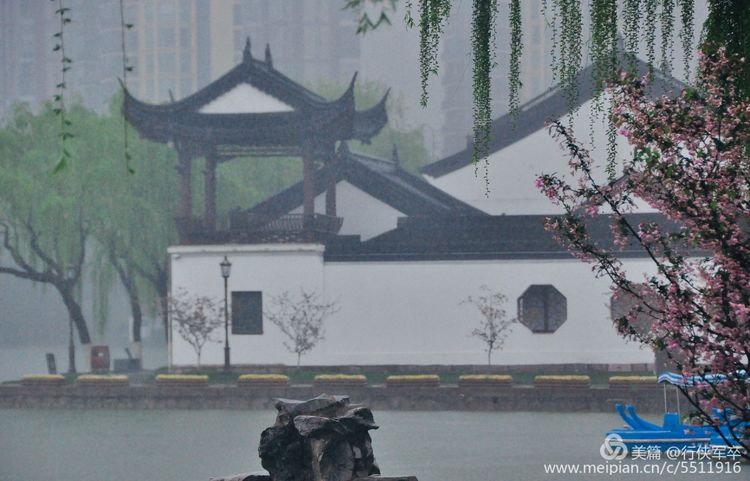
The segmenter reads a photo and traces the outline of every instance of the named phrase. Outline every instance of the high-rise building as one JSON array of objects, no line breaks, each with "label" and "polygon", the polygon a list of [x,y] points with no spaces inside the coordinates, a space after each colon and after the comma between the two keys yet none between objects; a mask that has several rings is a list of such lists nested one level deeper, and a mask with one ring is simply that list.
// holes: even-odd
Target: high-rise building
[{"label": "high-rise building", "polygon": [[271,46],[274,64],[292,78],[299,81],[314,82],[322,80],[344,83],[349,81],[354,71],[360,68],[360,36],[356,35],[357,21],[355,12],[342,9],[342,2],[328,0],[280,1],[254,0],[235,0],[233,8],[234,32],[234,63],[240,61],[247,34],[251,36],[254,54],[262,55],[267,42]]},{"label": "high-rise building", "polygon": [[[444,91],[443,107],[444,121],[442,129],[443,137],[443,153],[448,154],[463,149],[472,130],[472,66],[471,43],[471,7],[467,4],[459,4],[452,10],[450,20],[446,28],[442,52],[440,77]],[[520,79],[523,85],[520,94],[521,103],[526,102],[554,85],[551,68],[551,33],[542,14],[540,0],[520,1],[523,30],[523,48]],[[492,74],[492,109],[494,119],[508,110],[508,74],[510,50],[509,1],[501,0],[498,4],[496,51],[497,64]]]},{"label": "high-rise building", "polygon": [[51,64],[52,38],[54,17],[48,7],[49,2],[42,0],[17,1],[3,0],[0,4],[0,74],[0,117],[9,111],[16,102],[35,104],[41,99],[51,98],[56,82]]},{"label": "high-rise building", "polygon": [[[126,32],[126,52],[133,69],[128,75],[128,86],[133,93],[144,100],[160,102],[187,96],[228,70],[239,60],[247,37],[251,37],[254,55],[263,57],[266,43],[270,44],[274,63],[301,82],[332,81],[345,83],[359,66],[360,37],[356,36],[356,14],[342,10],[339,3],[325,0],[124,0],[125,21],[135,26]],[[52,97],[60,74],[59,53],[51,51],[54,45],[53,34],[59,30],[59,19],[55,14],[56,5],[46,0],[0,0],[0,116],[6,116],[14,102],[28,103],[33,107]],[[117,78],[123,76],[120,4],[117,0],[72,0],[67,3],[72,21],[65,29],[66,54],[74,61],[68,74],[67,85],[70,97],[78,97],[88,106],[102,110],[118,88]]]}]

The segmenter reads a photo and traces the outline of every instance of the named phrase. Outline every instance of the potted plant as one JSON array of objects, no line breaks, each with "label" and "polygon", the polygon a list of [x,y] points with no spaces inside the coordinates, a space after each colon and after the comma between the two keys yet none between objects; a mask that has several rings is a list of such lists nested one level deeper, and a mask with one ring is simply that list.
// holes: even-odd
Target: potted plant
[{"label": "potted plant", "polygon": [[66,385],[66,380],[64,376],[60,374],[29,374],[23,376],[21,383],[23,386],[36,387],[56,387]]},{"label": "potted plant", "polygon": [[440,379],[439,375],[431,374],[422,374],[420,375],[391,375],[386,378],[386,386],[389,388],[430,388],[439,387],[440,383]]},{"label": "potted plant", "polygon": [[188,374],[158,374],[155,381],[157,387],[198,388],[208,387],[208,375]]},{"label": "potted plant", "polygon": [[80,376],[76,380],[76,385],[81,387],[88,388],[113,387],[125,387],[129,386],[129,377],[126,375],[103,375],[85,374]]},{"label": "potted plant", "polygon": [[463,375],[459,376],[458,385],[460,389],[496,389],[500,388],[504,389],[511,388],[513,384],[513,377],[510,375],[488,374],[472,374],[470,375]]},{"label": "potted plant", "polygon": [[589,375],[537,375],[534,379],[534,387],[541,389],[576,389],[589,388],[591,379]]},{"label": "potted plant", "polygon": [[650,389],[656,389],[658,385],[656,376],[617,375],[609,377],[609,385],[610,389],[622,391]]},{"label": "potted plant", "polygon": [[270,388],[281,388],[286,389],[289,385],[289,377],[282,374],[254,374],[244,374],[238,377],[237,382],[237,386],[241,388],[269,389]]}]

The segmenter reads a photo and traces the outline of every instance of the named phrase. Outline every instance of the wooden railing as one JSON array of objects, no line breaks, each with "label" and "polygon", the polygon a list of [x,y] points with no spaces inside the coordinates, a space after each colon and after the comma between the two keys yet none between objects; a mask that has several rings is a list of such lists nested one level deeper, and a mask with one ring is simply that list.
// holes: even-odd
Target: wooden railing
[{"label": "wooden railing", "polygon": [[275,217],[269,216],[261,216],[239,212],[230,212],[228,229],[208,229],[201,219],[193,218],[189,219],[181,218],[176,219],[181,244],[212,244],[235,243],[276,243],[309,242],[321,241],[337,234],[341,228],[343,222],[342,218],[318,214],[311,217],[306,217],[302,214],[289,214]]}]

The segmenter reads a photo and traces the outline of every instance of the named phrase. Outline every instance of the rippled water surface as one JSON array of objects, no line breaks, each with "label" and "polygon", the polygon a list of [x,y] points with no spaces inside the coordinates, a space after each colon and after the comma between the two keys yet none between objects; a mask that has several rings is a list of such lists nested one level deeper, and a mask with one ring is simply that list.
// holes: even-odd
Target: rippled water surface
[{"label": "rippled water surface", "polygon": [[[206,481],[209,477],[262,469],[256,453],[261,430],[273,422],[274,413],[269,411],[86,411],[61,410],[0,410],[0,481],[142,481]],[[568,476],[545,474],[544,463],[603,463],[598,451],[603,432],[622,423],[616,416],[605,414],[418,412],[375,412],[380,429],[373,432],[374,451],[384,475],[407,474],[416,475],[420,481],[526,481],[568,479],[651,480],[661,479],[658,475]],[[668,476],[678,480],[750,479],[750,466],[744,466],[741,474],[725,475],[707,474]]]}]

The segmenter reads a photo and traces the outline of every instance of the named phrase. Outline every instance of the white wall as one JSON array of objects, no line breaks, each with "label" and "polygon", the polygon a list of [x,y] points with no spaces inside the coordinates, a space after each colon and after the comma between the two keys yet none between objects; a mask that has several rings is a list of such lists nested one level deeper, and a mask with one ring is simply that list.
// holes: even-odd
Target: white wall
[{"label": "white wall", "polygon": [[[377,235],[396,228],[398,217],[404,217],[403,213],[363,191],[346,181],[340,181],[336,185],[337,216],[343,218],[342,228],[339,232],[340,235],[360,235],[362,240],[366,240]],[[325,192],[315,197],[315,213],[325,213]],[[302,213],[302,206],[291,211],[291,213]]]},{"label": "white wall", "polygon": [[[504,293],[509,299],[507,311],[516,317],[516,300],[531,284],[553,284],[567,299],[567,320],[554,334],[535,334],[521,324],[516,324],[504,350],[492,355],[496,364],[618,363],[650,363],[654,354],[634,343],[628,343],[617,334],[610,319],[608,282],[594,278],[589,266],[576,260],[435,261],[431,262],[323,262],[321,245],[278,246],[226,246],[233,268],[229,290],[262,290],[264,307],[268,307],[271,297],[285,290],[314,289],[339,303],[340,310],[326,322],[326,339],[302,361],[308,364],[484,364],[486,360],[482,342],[468,335],[481,321],[474,308],[460,302],[485,284]],[[224,294],[218,265],[225,252],[221,248],[173,247],[173,284],[220,298]],[[295,356],[284,349],[282,336],[276,327],[264,320],[264,334],[260,336],[231,336],[233,364],[277,363],[294,364]],[[179,366],[194,363],[194,354],[184,341],[175,336],[173,361]],[[223,361],[222,343],[206,346],[203,363],[220,365]],[[649,269],[648,262],[627,261],[632,276]]]},{"label": "white wall", "polygon": [[[310,244],[279,244],[270,245],[184,246],[170,248],[172,282],[171,289],[172,295],[180,288],[186,289],[189,293],[208,296],[222,302],[224,294],[219,264],[226,254],[232,265],[228,286],[231,300],[231,291],[262,291],[264,308],[270,300],[270,293],[278,294],[286,290],[316,290],[324,294],[325,286],[322,253],[322,246]],[[282,362],[289,357],[282,344],[283,338],[277,328],[265,321],[262,335],[229,336],[233,363]],[[195,363],[195,352],[173,329],[172,363],[188,365]],[[206,344],[203,351],[203,364],[223,364],[223,327],[215,335],[222,342]]]},{"label": "white wall", "polygon": [[[471,164],[438,178],[424,176],[430,183],[463,201],[490,214],[497,215],[555,214],[563,212],[561,208],[554,205],[538,191],[534,183],[539,174],[553,173],[565,174],[570,180],[567,154],[545,127],[513,144],[489,156],[489,195],[485,196],[484,161],[478,166],[478,175],[475,175],[475,166]],[[597,165],[601,168],[606,164],[606,126],[601,117],[590,124],[591,102],[586,102],[573,117],[574,130],[581,141],[591,148],[591,155]],[[618,159],[622,158],[630,151],[622,137],[618,137]],[[590,144],[589,132],[593,132],[594,144]],[[567,125],[569,115],[565,116],[562,121]]]},{"label": "white wall", "polygon": [[233,113],[257,113],[284,112],[293,111],[292,107],[276,98],[258,89],[247,83],[242,83],[198,109],[200,113],[222,114]]}]

